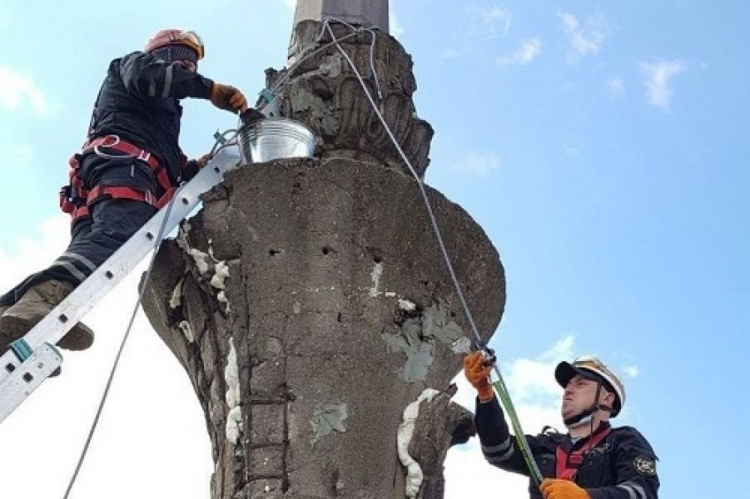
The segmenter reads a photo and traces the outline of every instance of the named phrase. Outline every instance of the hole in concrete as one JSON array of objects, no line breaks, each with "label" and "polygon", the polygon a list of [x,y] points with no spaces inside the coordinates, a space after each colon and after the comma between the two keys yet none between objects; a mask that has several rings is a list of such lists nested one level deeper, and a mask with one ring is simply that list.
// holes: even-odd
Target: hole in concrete
[{"label": "hole in concrete", "polygon": [[284,250],[271,248],[270,250],[269,248],[269,256],[275,256],[278,254],[282,253],[282,251]]},{"label": "hole in concrete", "polygon": [[336,254],[336,250],[332,247],[327,245],[322,247],[322,252],[324,255],[328,255],[332,253]]},{"label": "hole in concrete", "polygon": [[380,263],[383,261],[383,257],[381,249],[377,247],[367,247],[367,251],[371,254],[372,258],[372,260],[376,263]]},{"label": "hole in concrete", "polygon": [[342,319],[342,313],[340,312],[338,312],[337,317],[337,322],[343,322]]}]

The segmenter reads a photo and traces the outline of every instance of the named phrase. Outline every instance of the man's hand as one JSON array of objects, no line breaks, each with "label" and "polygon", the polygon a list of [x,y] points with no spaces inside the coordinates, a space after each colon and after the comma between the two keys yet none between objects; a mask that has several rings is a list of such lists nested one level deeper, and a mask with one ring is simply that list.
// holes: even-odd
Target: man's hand
[{"label": "man's hand", "polygon": [[568,480],[554,479],[545,479],[540,486],[540,490],[544,498],[545,499],[590,499],[590,495],[583,489],[573,482]]},{"label": "man's hand", "polygon": [[243,112],[247,110],[247,100],[240,90],[232,86],[215,83],[214,84],[211,91],[210,100],[213,105],[221,109],[236,113],[237,112]]},{"label": "man's hand", "polygon": [[491,365],[485,365],[485,359],[482,351],[476,351],[464,357],[464,373],[467,379],[477,391],[480,402],[489,402],[496,396],[490,383],[489,379],[492,367]]},{"label": "man's hand", "polygon": [[201,169],[207,165],[211,158],[211,153],[207,153],[200,157],[201,158],[197,158],[193,161],[195,161],[199,169]]}]

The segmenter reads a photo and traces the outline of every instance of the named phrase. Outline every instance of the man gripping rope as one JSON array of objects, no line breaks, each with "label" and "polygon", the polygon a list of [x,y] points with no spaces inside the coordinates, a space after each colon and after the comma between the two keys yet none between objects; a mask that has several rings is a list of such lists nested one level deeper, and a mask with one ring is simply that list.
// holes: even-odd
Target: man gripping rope
[{"label": "man gripping rope", "polygon": [[[571,362],[560,362],[555,371],[555,378],[564,390],[561,408],[563,420],[568,430],[567,435],[547,430],[536,436],[525,435],[534,459],[544,479],[539,488],[531,481],[529,490],[532,499],[658,499],[659,480],[656,471],[656,457],[648,441],[632,427],[611,427],[608,420],[617,416],[625,403],[625,388],[618,377],[594,356],[585,356]],[[464,374],[478,392],[475,422],[484,456],[489,463],[502,469],[529,476],[529,472],[518,445],[510,432],[490,381],[491,365],[487,365],[483,352],[475,352],[464,357]]]},{"label": "man gripping rope", "polygon": [[[180,100],[189,97],[209,100],[215,107],[235,113],[247,111],[247,102],[242,92],[232,86],[216,83],[197,72],[198,61],[204,57],[204,45],[198,35],[191,31],[168,29],[157,32],[148,42],[144,50],[131,53],[111,62],[95,103],[87,138],[82,150],[70,159],[70,183],[62,189],[60,196],[61,209],[72,215],[71,241],[65,252],[47,268],[30,276],[0,298],[0,355],[14,341],[28,332],[148,221],[170,198],[179,184],[192,178],[208,161],[208,155],[188,161],[178,144],[182,111]],[[59,347],[72,350],[84,350],[93,344],[93,331],[79,322],[60,340]]]}]

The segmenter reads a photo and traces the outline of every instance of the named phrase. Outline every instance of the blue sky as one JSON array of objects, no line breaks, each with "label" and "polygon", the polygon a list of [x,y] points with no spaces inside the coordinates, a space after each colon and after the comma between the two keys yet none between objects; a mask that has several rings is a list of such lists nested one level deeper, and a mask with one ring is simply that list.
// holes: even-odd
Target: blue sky
[{"label": "blue sky", "polygon": [[[436,128],[426,182],[462,206],[481,224],[499,251],[509,280],[506,314],[493,340],[529,433],[557,422],[559,395],[551,381],[555,361],[584,353],[597,353],[624,377],[628,394],[626,409],[616,423],[634,425],[650,439],[660,459],[663,498],[731,497],[746,460],[738,451],[750,445],[743,383],[749,381],[750,225],[749,65],[746,2],[675,0],[593,3],[577,1],[560,2],[401,0],[392,3],[392,30],[414,59],[417,111]],[[80,0],[44,6],[0,0],[0,147],[7,205],[0,244],[3,289],[53,258],[65,241],[65,222],[57,213],[56,193],[66,177],[67,159],[83,141],[93,101],[110,59],[141,47],[157,28],[177,26],[198,30],[208,47],[199,71],[215,80],[240,87],[251,97],[263,87],[263,68],[283,66],[293,12],[288,1],[142,2],[106,4]],[[113,471],[108,466],[84,468],[78,498],[150,496],[158,485],[138,489],[167,458],[147,463],[159,451],[116,438],[132,434],[138,406],[163,407],[196,434],[204,430],[199,409],[176,364],[144,328],[124,366],[94,462],[107,463],[119,456],[129,471]],[[91,353],[70,356],[67,375],[30,399],[31,408],[0,425],[0,445],[18,445],[20,455],[1,458],[4,471],[31,478],[49,475],[52,489],[31,499],[60,495],[75,461],[113,349],[106,338]],[[478,484],[522,490],[521,482],[482,464],[474,445],[450,452],[448,498],[458,499]],[[181,145],[193,157],[209,150],[214,130],[231,128],[236,120],[201,101],[187,101]],[[197,445],[206,458],[182,462],[193,488],[179,497],[205,498],[211,466],[204,434]],[[126,289],[109,307],[133,307],[133,289]],[[43,457],[20,448],[39,445],[38,438],[50,443]],[[176,439],[159,447],[179,446],[183,432],[169,437],[163,427],[158,437]],[[0,497],[13,496],[15,484],[0,483]],[[98,331],[100,338],[122,333],[109,327]],[[472,397],[462,382],[459,399]],[[106,323],[112,311],[91,318]],[[153,373],[138,386],[143,369]]]}]

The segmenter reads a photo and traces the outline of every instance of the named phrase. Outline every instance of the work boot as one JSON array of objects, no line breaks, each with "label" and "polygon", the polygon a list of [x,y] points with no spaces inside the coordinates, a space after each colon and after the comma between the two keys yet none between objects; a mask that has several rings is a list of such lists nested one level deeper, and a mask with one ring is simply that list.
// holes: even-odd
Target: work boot
[{"label": "work boot", "polygon": [[[0,352],[4,352],[10,343],[23,336],[55,308],[74,288],[73,284],[63,281],[49,280],[32,287],[13,305],[5,310],[0,318]],[[93,331],[82,323],[78,323],[58,342],[58,346],[67,350],[85,350],[93,344],[94,336]]]}]

